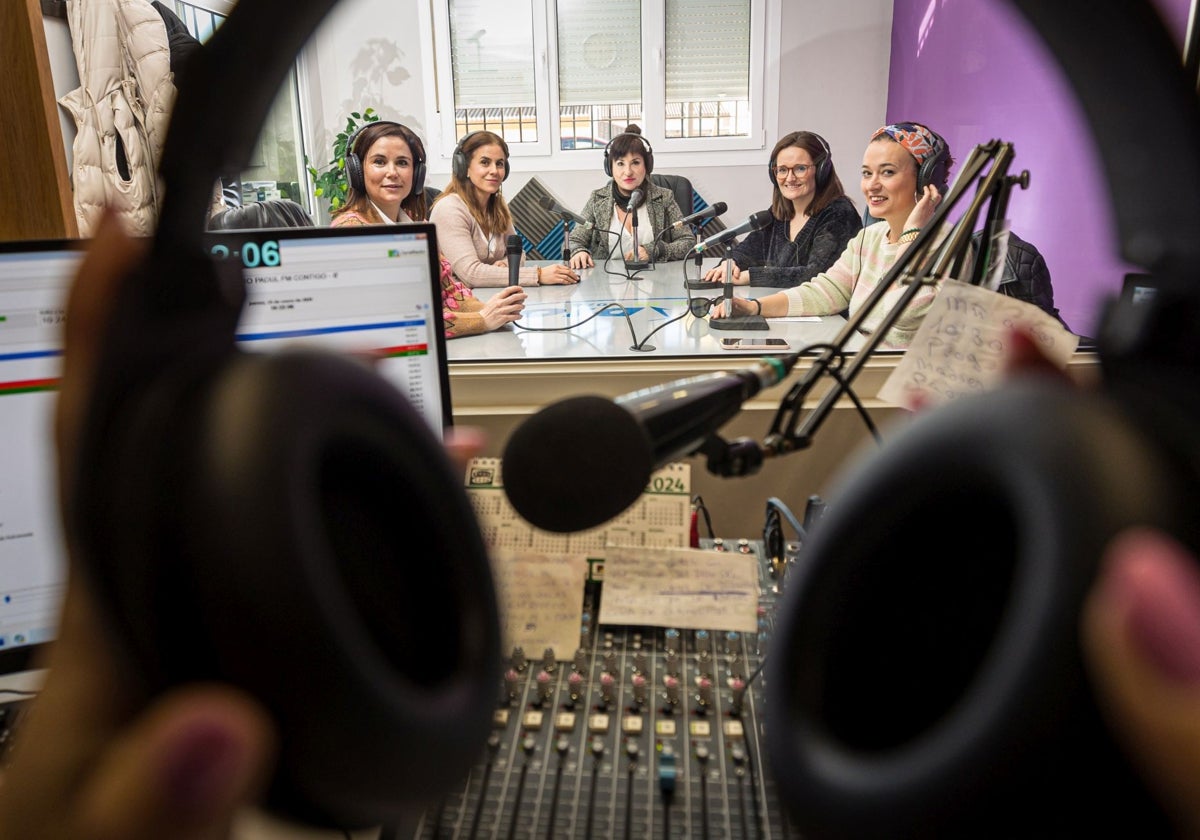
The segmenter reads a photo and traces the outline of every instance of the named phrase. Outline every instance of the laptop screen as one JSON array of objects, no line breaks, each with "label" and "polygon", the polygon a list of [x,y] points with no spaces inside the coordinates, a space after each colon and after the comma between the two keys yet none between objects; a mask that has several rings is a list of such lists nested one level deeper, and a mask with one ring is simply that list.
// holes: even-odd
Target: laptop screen
[{"label": "laptop screen", "polygon": [[[295,343],[379,356],[378,368],[426,418],[437,435],[450,423],[450,401],[436,244],[432,225],[410,225],[394,228],[312,228],[208,233],[206,243],[218,257],[241,260],[246,267],[247,297],[237,336],[241,349],[263,353]],[[52,421],[61,362],[61,334],[67,293],[86,244],[76,241],[0,242],[0,674],[27,669],[31,653],[54,637],[66,579],[66,556],[59,520]]]}]

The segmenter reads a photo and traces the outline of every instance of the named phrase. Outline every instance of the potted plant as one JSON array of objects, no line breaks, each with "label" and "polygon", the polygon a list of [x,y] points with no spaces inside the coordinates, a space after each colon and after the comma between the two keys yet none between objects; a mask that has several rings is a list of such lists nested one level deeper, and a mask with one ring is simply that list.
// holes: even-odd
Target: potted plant
[{"label": "potted plant", "polygon": [[333,159],[320,171],[312,164],[306,155],[305,162],[314,184],[314,194],[319,201],[325,200],[327,212],[331,214],[337,210],[345,203],[348,192],[348,184],[345,171],[346,144],[351,137],[364,126],[380,119],[378,114],[370,107],[363,111],[351,113],[346,122],[345,129],[336,135],[332,143]]}]

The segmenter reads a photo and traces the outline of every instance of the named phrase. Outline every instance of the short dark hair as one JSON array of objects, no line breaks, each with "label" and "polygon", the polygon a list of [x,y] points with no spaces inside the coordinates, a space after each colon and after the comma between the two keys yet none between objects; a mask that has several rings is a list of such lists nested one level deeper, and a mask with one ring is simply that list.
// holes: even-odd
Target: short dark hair
[{"label": "short dark hair", "polygon": [[607,146],[606,155],[610,163],[615,161],[632,153],[640,155],[644,159],[647,175],[653,172],[653,150],[642,136],[640,127],[635,124],[631,124],[626,128],[625,132],[614,138]]}]

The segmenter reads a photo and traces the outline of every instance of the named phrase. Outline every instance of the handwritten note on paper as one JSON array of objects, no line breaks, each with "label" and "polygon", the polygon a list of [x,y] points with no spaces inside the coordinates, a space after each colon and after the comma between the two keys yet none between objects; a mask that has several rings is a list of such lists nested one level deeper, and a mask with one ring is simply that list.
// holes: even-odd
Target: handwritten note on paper
[{"label": "handwritten note on paper", "polygon": [[509,651],[515,646],[521,646],[529,658],[540,657],[546,648],[553,648],[557,660],[570,659],[579,642],[582,613],[583,591],[588,569],[587,559],[583,557],[548,557],[540,555],[519,555],[496,550],[491,557],[504,631],[503,650]]},{"label": "handwritten note on paper", "polygon": [[711,629],[752,633],[757,630],[758,568],[754,555],[683,549],[648,550],[620,548],[608,551],[599,619],[601,624],[625,624],[694,629]]},{"label": "handwritten note on paper", "polygon": [[943,285],[905,355],[878,393],[880,399],[905,408],[921,405],[934,405],[995,388],[1002,381],[1008,341],[1013,329],[1019,326],[1032,336],[1046,357],[1061,367],[1066,367],[1080,340],[1053,318],[1035,306],[1005,295],[949,279]]}]

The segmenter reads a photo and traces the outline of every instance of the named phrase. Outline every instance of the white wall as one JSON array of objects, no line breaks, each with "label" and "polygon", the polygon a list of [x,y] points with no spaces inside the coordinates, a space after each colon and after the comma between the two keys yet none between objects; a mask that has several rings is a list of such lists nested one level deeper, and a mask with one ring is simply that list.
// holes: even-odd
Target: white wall
[{"label": "white wall", "polygon": [[[768,127],[767,147],[755,165],[695,167],[685,170],[659,165],[659,171],[685,173],[708,202],[725,201],[730,205],[727,220],[737,221],[769,203],[769,185],[765,168],[770,148],[782,133],[803,128],[819,132],[830,142],[838,172],[851,198],[860,200],[857,174],[868,135],[883,122],[886,105],[891,25],[891,0],[784,0],[779,64],[766,70],[779,75],[779,127]],[[426,124],[427,98],[432,96],[432,44],[423,43],[413,6],[389,0],[343,0],[305,49],[302,59],[302,95],[306,100],[306,142],[312,159],[323,162],[330,158],[330,144],[348,113],[372,104],[383,118],[404,122],[426,138],[430,160],[430,185],[441,186],[448,172],[440,149],[433,148],[433,133]],[[606,180],[597,166],[573,171],[540,172],[526,168],[534,162],[516,158],[506,189],[512,195],[534,174],[566,205],[580,208],[591,191]]]}]

